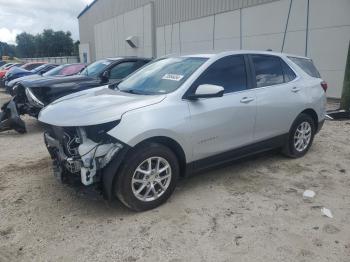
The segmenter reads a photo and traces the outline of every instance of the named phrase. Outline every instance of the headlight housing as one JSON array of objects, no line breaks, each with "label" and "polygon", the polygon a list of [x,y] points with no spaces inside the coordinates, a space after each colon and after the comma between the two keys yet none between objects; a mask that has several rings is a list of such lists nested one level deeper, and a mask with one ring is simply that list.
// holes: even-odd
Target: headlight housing
[{"label": "headlight housing", "polygon": [[106,133],[108,132],[115,127],[120,123],[120,120],[117,121],[115,121],[97,125],[89,126],[84,127],[84,129],[88,138],[97,143],[109,141],[111,141],[113,138]]},{"label": "headlight housing", "polygon": [[42,108],[44,107],[44,103],[39,100],[32,92],[30,89],[26,88],[25,91],[27,98],[30,104],[32,104],[32,105],[37,107]]}]

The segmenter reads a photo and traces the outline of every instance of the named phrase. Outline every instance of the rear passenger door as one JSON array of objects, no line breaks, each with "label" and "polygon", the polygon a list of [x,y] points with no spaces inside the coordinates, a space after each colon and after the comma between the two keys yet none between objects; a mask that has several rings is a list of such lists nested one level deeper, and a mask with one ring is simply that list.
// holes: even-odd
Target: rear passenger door
[{"label": "rear passenger door", "polygon": [[304,103],[304,92],[300,84],[294,71],[280,57],[271,55],[263,55],[257,54],[255,55],[250,55],[250,63],[252,67],[253,77],[256,81],[257,112],[254,138],[255,142],[264,140],[288,133],[291,126],[296,116],[300,113]]},{"label": "rear passenger door", "polygon": [[212,64],[195,82],[188,92],[194,93],[198,85],[209,84],[221,86],[225,89],[223,97],[200,99],[188,102],[191,115],[191,122],[193,130],[193,138],[192,136],[194,160],[198,160],[240,147],[251,143],[253,139],[254,126],[256,110],[255,90],[250,89],[251,80],[248,76],[247,60],[244,55],[232,55],[220,59]]}]

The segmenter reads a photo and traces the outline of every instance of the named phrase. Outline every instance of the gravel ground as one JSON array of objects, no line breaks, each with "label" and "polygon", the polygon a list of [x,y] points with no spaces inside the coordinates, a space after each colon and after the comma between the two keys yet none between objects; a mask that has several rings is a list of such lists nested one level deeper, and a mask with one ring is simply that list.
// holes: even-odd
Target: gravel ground
[{"label": "gravel ground", "polygon": [[[350,261],[350,135],[350,122],[327,122],[321,133],[317,136],[310,152],[303,159],[291,160],[273,152],[267,153],[180,181],[177,189],[169,201],[158,209],[142,213],[133,213],[117,202],[109,204],[97,195],[59,184],[51,174],[50,161],[42,140],[42,129],[36,120],[28,117],[26,121],[29,133],[21,135],[11,131],[0,134],[0,261],[189,261]],[[316,191],[316,196],[310,200],[303,199],[302,195],[305,188]],[[321,207],[329,208],[334,215],[333,219],[322,216]],[[4,94],[0,94],[1,105],[7,98]]]}]

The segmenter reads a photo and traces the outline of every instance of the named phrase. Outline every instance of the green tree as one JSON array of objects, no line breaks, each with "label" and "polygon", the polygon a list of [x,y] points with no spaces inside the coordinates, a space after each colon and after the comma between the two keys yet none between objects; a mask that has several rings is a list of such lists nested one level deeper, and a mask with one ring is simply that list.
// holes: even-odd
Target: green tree
[{"label": "green tree", "polygon": [[45,29],[43,32],[34,36],[27,33],[23,33],[17,36],[16,40],[17,44],[17,50],[20,57],[41,57],[64,56],[68,56],[73,55],[75,51],[74,48],[75,48],[71,34],[69,31],[65,32],[61,31],[54,31],[51,29]]},{"label": "green tree", "polygon": [[345,110],[349,110],[350,108],[350,41],[349,43],[349,47],[348,51],[347,62],[345,72],[345,73],[342,96],[340,108]]},{"label": "green tree", "polygon": [[35,49],[36,51],[35,44],[35,37],[32,35],[25,32],[24,32],[16,36],[17,49],[17,52],[20,57],[25,57],[23,58],[32,57],[35,55]]},{"label": "green tree", "polygon": [[8,56],[12,58],[16,56],[16,46],[14,45],[10,45],[4,42],[0,42],[0,60],[2,56]]}]

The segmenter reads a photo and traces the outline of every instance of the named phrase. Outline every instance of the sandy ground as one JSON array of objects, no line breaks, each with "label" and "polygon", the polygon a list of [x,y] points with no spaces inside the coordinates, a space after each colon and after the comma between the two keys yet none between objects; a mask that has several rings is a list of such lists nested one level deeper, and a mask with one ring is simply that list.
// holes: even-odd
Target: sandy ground
[{"label": "sandy ground", "polygon": [[[327,122],[321,133],[316,137],[313,147],[306,157],[295,160],[287,159],[277,153],[271,152],[181,181],[177,189],[169,201],[158,209],[143,213],[133,213],[117,203],[109,204],[95,194],[90,194],[58,183],[52,175],[50,167],[50,160],[44,147],[40,125],[35,119],[26,118],[29,133],[22,135],[12,132],[0,133],[0,261],[200,261],[350,261],[350,122]],[[311,200],[304,200],[302,194],[305,189],[315,190],[316,196]],[[333,219],[322,216],[320,207],[328,207],[333,213]],[[1,105],[6,97],[0,93]]]}]

